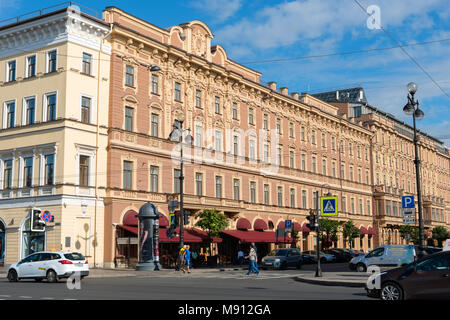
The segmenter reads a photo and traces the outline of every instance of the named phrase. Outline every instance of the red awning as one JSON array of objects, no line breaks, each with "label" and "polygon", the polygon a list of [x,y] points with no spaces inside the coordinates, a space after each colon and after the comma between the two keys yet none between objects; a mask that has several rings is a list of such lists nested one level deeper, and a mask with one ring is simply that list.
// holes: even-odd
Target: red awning
[{"label": "red awning", "polygon": [[138,235],[138,227],[129,226],[123,225],[119,225],[117,226],[123,229],[133,233],[137,235]]},{"label": "red awning", "polygon": [[163,214],[159,213],[159,227],[166,228],[164,227],[169,227],[169,221]]},{"label": "red awning", "polygon": [[123,220],[123,225],[130,226],[137,226],[138,224],[138,219],[136,216],[138,213],[133,210],[130,210],[124,215]]},{"label": "red awning", "polygon": [[[184,243],[200,243],[208,241],[208,236],[206,232],[198,229],[184,229]],[[159,242],[176,243],[180,241],[180,237],[179,235],[180,231],[178,227],[175,231],[175,236],[169,239],[167,236],[167,229],[160,229],[159,238]],[[214,242],[222,242],[222,238],[213,237],[212,240]]]},{"label": "red awning", "polygon": [[268,228],[267,224],[264,220],[260,219],[257,219],[254,224],[254,230],[267,230]]},{"label": "red awning", "polygon": [[293,225],[293,230],[299,232],[303,231],[302,230],[302,226],[297,222],[294,222]]},{"label": "red awning", "polygon": [[[189,232],[196,234],[200,236],[205,240],[203,241],[208,241],[208,233],[205,231],[198,229],[189,229]],[[212,241],[215,243],[220,243],[222,242],[222,238],[218,237],[212,237]]]},{"label": "red awning", "polygon": [[289,237],[282,237],[276,238],[275,232],[269,231],[253,231],[231,230],[225,230],[221,232],[226,234],[240,240],[240,241],[250,243],[250,242],[261,243],[273,243],[282,242],[291,243],[296,241],[293,238]]},{"label": "red awning", "polygon": [[368,232],[368,234],[373,235],[377,234],[376,233],[375,229],[374,229],[371,227],[369,227]]},{"label": "red awning", "polygon": [[363,225],[360,229],[361,234],[369,234],[368,230],[367,230]]},{"label": "red awning", "polygon": [[306,224],[302,226],[302,230],[300,230],[304,233],[308,233],[312,231],[306,226]]},{"label": "red awning", "polygon": [[235,228],[242,230],[246,230],[251,229],[251,224],[248,220],[244,218],[240,218],[237,222],[237,227]]}]

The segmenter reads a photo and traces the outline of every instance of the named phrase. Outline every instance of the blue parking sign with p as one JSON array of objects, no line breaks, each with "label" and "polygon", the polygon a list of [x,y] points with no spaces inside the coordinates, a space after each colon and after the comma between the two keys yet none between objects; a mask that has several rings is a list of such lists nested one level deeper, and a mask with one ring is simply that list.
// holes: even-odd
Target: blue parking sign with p
[{"label": "blue parking sign with p", "polygon": [[406,209],[409,208],[415,208],[414,196],[403,196],[402,199],[402,208]]}]

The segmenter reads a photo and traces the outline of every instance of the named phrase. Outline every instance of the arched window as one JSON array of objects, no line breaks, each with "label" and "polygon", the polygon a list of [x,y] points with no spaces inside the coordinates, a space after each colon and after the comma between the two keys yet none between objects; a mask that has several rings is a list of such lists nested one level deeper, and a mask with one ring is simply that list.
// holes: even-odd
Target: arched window
[{"label": "arched window", "polygon": [[31,220],[29,215],[22,225],[21,231],[22,241],[21,259],[26,257],[36,252],[45,251],[46,237],[46,232],[31,232]]}]

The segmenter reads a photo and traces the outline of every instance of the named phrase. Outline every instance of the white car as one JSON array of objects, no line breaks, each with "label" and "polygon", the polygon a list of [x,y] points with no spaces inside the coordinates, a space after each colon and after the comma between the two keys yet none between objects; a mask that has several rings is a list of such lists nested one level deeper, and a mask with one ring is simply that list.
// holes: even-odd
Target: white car
[{"label": "white car", "polygon": [[7,277],[10,282],[16,282],[22,279],[34,279],[38,281],[45,279],[49,282],[56,282],[62,278],[67,278],[79,271],[80,280],[81,279],[89,275],[89,267],[88,262],[82,254],[75,252],[40,252],[32,254],[20,261],[9,266],[7,270]]}]

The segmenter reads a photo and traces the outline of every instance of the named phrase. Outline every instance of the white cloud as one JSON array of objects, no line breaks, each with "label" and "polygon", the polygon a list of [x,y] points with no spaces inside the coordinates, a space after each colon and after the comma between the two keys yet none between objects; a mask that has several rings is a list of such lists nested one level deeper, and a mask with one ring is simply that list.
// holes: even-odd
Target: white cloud
[{"label": "white cloud", "polygon": [[201,10],[214,17],[217,22],[222,22],[226,20],[237,12],[241,8],[242,4],[242,0],[198,0],[190,2],[191,7]]}]

